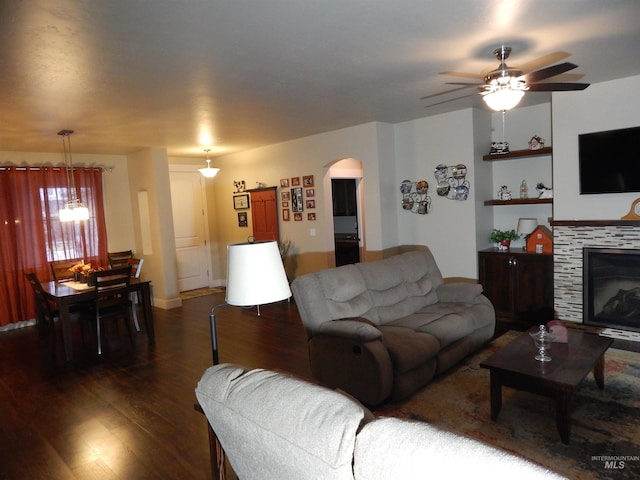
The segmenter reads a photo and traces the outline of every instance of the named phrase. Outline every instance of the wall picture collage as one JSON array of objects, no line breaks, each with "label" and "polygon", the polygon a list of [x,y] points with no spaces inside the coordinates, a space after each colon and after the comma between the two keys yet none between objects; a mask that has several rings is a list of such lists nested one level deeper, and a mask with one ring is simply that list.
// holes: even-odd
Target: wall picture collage
[{"label": "wall picture collage", "polygon": [[282,212],[282,221],[290,221],[292,216],[294,221],[302,221],[305,208],[307,211],[307,221],[316,221],[316,215],[315,211],[316,206],[314,182],[314,175],[306,175],[308,176],[286,178],[280,179],[280,200]]}]

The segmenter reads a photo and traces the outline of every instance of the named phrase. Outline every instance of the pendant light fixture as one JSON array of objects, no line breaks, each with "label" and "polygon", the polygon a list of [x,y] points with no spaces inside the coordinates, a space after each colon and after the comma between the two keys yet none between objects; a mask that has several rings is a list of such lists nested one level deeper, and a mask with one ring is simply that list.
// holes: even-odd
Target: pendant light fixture
[{"label": "pendant light fixture", "polygon": [[84,220],[89,219],[89,212],[87,206],[78,198],[75,183],[74,172],[72,160],[70,141],[70,136],[75,131],[66,129],[58,132],[58,135],[62,136],[63,150],[63,156],[67,178],[67,200],[63,209],[59,210],[59,218],[61,222],[66,222]]},{"label": "pendant light fixture", "polygon": [[207,166],[208,167],[199,169],[199,172],[204,176],[208,178],[212,178],[215,177],[220,170],[219,168],[212,168],[210,165],[209,152],[212,150],[208,149],[203,150],[205,151],[207,156],[206,160],[207,164]]}]

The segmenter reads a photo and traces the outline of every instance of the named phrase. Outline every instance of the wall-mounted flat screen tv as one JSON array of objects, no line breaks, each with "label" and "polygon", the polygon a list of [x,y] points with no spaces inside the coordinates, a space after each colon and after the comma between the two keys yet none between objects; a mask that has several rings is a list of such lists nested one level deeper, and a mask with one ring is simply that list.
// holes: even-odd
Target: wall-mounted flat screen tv
[{"label": "wall-mounted flat screen tv", "polygon": [[579,135],[579,164],[580,194],[586,194],[640,192],[640,127],[628,128],[608,131],[589,133]]}]

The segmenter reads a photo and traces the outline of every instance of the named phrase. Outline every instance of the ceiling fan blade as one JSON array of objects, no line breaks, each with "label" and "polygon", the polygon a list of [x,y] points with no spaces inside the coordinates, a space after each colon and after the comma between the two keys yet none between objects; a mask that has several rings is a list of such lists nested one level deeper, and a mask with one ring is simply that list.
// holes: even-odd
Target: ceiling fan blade
[{"label": "ceiling fan blade", "polygon": [[483,75],[481,74],[470,73],[462,72],[448,71],[444,71],[446,72],[439,72],[440,75],[457,76],[457,77],[474,79],[481,80],[483,79]]},{"label": "ceiling fan blade", "polygon": [[564,73],[566,74],[561,74],[554,78],[554,82],[577,82],[583,79],[585,75],[586,74],[574,73]]},{"label": "ceiling fan blade", "polygon": [[546,79],[566,72],[573,69],[577,68],[577,65],[572,63],[566,62],[561,64],[555,65],[548,67],[523,75],[522,77],[527,84],[538,82]]},{"label": "ceiling fan blade", "polygon": [[470,97],[476,95],[475,93],[473,94],[471,94],[458,97],[446,100],[428,105],[424,106],[424,108],[428,108],[436,106],[442,104],[446,103],[465,98]]},{"label": "ceiling fan blade", "polygon": [[583,90],[587,88],[590,84],[586,83],[570,83],[551,82],[547,83],[540,83],[528,85],[529,87],[529,91],[536,91],[540,92],[545,91],[572,91]]},{"label": "ceiling fan blade", "polygon": [[568,52],[560,51],[548,54],[526,63],[519,66],[522,71],[526,73],[531,72],[561,61],[572,55]]},{"label": "ceiling fan blade", "polygon": [[423,100],[455,92],[469,88],[473,86],[476,86],[476,84],[464,84],[464,86],[445,91],[421,97],[419,98]]},{"label": "ceiling fan blade", "polygon": [[451,85],[456,85],[475,86],[482,87],[486,85],[483,83],[478,83],[458,82],[446,82],[446,84]]}]

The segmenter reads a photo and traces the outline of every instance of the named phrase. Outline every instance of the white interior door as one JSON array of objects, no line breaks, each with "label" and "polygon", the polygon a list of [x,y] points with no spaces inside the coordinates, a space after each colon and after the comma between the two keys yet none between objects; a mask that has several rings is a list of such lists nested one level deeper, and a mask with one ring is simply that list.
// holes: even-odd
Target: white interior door
[{"label": "white interior door", "polygon": [[205,195],[202,181],[203,177],[199,172],[171,171],[170,173],[171,194],[175,237],[179,290],[186,291],[209,286],[210,259],[207,251],[206,238]]}]

